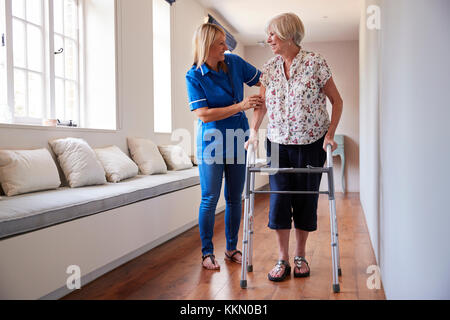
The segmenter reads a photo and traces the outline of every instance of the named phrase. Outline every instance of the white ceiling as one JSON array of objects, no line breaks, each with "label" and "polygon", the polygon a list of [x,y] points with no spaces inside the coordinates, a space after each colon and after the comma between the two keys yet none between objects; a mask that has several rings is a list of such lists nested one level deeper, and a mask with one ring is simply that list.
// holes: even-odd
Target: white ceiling
[{"label": "white ceiling", "polygon": [[196,0],[203,6],[214,16],[228,24],[235,30],[228,30],[246,45],[255,45],[259,41],[267,39],[264,30],[267,22],[273,17],[278,14],[288,12],[296,13],[302,20],[305,26],[306,31],[305,42],[339,41],[352,40],[358,39],[362,0]]}]

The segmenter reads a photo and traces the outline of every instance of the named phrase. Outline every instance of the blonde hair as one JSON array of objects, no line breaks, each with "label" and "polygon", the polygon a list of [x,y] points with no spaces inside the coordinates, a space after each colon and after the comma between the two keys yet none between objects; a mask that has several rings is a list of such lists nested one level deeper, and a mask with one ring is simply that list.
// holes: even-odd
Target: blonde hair
[{"label": "blonde hair", "polygon": [[[226,36],[225,31],[220,27],[214,24],[208,23],[201,24],[194,34],[193,41],[192,40],[193,48],[194,63],[197,69],[203,64],[205,63],[209,55],[210,48],[219,35],[223,35]],[[219,67],[226,71],[226,64],[222,62],[219,62]]]},{"label": "blonde hair", "polygon": [[286,13],[275,16],[268,23],[266,28],[266,32],[269,33],[269,30],[273,31],[281,40],[291,40],[299,47],[305,35],[305,29],[302,21],[296,14],[292,13]]}]

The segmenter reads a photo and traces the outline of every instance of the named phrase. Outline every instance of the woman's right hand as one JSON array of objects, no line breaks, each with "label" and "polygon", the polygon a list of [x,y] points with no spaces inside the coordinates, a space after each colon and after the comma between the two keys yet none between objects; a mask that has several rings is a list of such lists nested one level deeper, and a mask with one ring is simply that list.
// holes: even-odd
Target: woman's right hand
[{"label": "woman's right hand", "polygon": [[262,107],[264,103],[264,99],[259,95],[253,95],[246,98],[240,103],[241,105],[241,111],[245,111],[252,108],[257,109],[255,108],[260,108]]}]

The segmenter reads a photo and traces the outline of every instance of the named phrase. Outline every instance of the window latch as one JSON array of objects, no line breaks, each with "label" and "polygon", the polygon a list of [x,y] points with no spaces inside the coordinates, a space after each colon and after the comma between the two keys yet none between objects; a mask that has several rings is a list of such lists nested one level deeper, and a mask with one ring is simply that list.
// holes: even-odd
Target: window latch
[{"label": "window latch", "polygon": [[54,52],[55,55],[63,53],[64,49],[62,48],[61,47],[58,51]]},{"label": "window latch", "polygon": [[1,46],[4,47],[6,46],[5,41],[5,35],[6,34],[2,33],[1,38]]}]

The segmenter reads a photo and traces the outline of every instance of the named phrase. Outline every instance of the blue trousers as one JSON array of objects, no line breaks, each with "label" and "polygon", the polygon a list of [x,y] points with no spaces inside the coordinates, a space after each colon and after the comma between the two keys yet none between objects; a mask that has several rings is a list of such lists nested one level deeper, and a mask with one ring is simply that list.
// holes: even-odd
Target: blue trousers
[{"label": "blue trousers", "polygon": [[202,197],[199,212],[199,226],[202,245],[202,255],[214,254],[214,248],[212,240],[214,231],[215,215],[216,208],[222,185],[222,179],[225,174],[224,194],[226,202],[225,220],[226,250],[235,250],[237,245],[240,225],[242,206],[242,196],[245,180],[245,164],[215,164],[217,163],[209,164],[204,162],[199,164],[199,172]]}]

